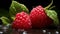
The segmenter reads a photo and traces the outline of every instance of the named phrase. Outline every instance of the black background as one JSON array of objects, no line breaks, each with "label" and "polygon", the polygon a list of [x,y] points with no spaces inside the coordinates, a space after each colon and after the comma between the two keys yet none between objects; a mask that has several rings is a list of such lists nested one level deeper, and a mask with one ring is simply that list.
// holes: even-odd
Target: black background
[{"label": "black background", "polygon": [[[21,3],[26,5],[29,10],[31,11],[32,8],[36,6],[41,5],[44,7],[48,5],[51,1],[49,0],[15,0]],[[0,10],[2,8],[8,10],[9,10],[9,8],[12,2],[12,0],[0,0]],[[58,0],[52,0],[55,2],[52,4],[56,6],[56,11],[58,14],[59,20],[60,18],[60,1]]]},{"label": "black background", "polygon": [[[38,5],[42,5],[43,7],[48,5],[51,1],[49,0],[15,0],[26,5],[29,9],[29,10]],[[10,5],[12,1],[13,0],[0,0],[0,8],[9,9]],[[58,0],[52,0],[54,1],[53,5],[55,5],[59,10],[60,8],[60,4],[59,6],[60,1]]]}]

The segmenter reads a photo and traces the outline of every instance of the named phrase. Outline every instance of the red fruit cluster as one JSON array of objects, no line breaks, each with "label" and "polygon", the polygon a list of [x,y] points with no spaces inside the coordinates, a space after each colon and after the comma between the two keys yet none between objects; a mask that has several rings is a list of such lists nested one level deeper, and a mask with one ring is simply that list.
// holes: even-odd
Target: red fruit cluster
[{"label": "red fruit cluster", "polygon": [[50,24],[54,21],[50,18],[49,18],[45,12],[44,8],[41,6],[37,6],[37,7],[32,9],[30,15],[32,26],[34,28],[41,28],[45,27],[49,25],[52,25]]},{"label": "red fruit cluster", "polygon": [[29,15],[26,13],[22,11],[21,13],[17,13],[15,19],[12,24],[12,27],[15,29],[30,29],[31,27],[36,28],[43,28],[48,26],[49,24],[50,26],[53,21],[51,18],[49,18],[45,12],[44,8],[42,6],[38,6],[34,8],[33,8],[30,13],[30,15]]},{"label": "red fruit cluster", "polygon": [[20,12],[22,13],[17,13],[15,19],[12,24],[12,28],[15,29],[26,29],[24,30],[29,29],[31,28],[31,22],[30,18],[28,14],[24,12]]}]

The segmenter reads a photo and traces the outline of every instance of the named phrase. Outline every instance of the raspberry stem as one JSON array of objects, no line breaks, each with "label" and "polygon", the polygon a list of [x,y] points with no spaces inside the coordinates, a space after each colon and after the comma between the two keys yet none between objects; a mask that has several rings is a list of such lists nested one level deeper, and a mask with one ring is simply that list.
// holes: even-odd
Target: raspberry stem
[{"label": "raspberry stem", "polygon": [[48,9],[56,8],[55,7],[57,6],[53,6]]},{"label": "raspberry stem", "polygon": [[50,4],[43,9],[47,9],[52,6],[53,2],[53,0],[52,0]]}]

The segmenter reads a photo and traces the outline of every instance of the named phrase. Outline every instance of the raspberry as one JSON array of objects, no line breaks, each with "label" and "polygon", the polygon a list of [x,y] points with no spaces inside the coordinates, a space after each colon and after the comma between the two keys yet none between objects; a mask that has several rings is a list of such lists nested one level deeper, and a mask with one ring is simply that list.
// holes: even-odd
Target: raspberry
[{"label": "raspberry", "polygon": [[32,24],[32,27],[35,28],[43,28],[49,25],[52,25],[50,24],[54,21],[50,18],[49,18],[45,12],[44,8],[41,6],[37,6],[37,7],[32,9],[30,15],[31,20]]},{"label": "raspberry", "polygon": [[21,13],[17,13],[15,19],[12,24],[12,28],[17,29],[23,29],[27,30],[31,28],[32,26],[31,25],[31,21],[29,15],[23,11]]}]

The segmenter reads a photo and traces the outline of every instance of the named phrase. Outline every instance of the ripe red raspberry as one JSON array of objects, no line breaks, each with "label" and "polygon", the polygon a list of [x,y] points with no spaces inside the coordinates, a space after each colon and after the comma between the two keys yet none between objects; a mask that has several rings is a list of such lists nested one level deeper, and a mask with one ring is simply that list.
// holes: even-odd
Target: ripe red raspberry
[{"label": "ripe red raspberry", "polygon": [[43,28],[49,25],[52,25],[50,24],[54,21],[50,18],[49,18],[45,12],[44,8],[41,6],[37,6],[37,7],[32,9],[30,15],[31,20],[32,24],[32,27],[35,28]]},{"label": "ripe red raspberry", "polygon": [[22,13],[17,13],[15,19],[12,24],[12,28],[15,29],[25,29],[26,30],[31,28],[32,26],[31,27],[31,22],[30,18],[28,14],[24,12],[20,12]]}]

